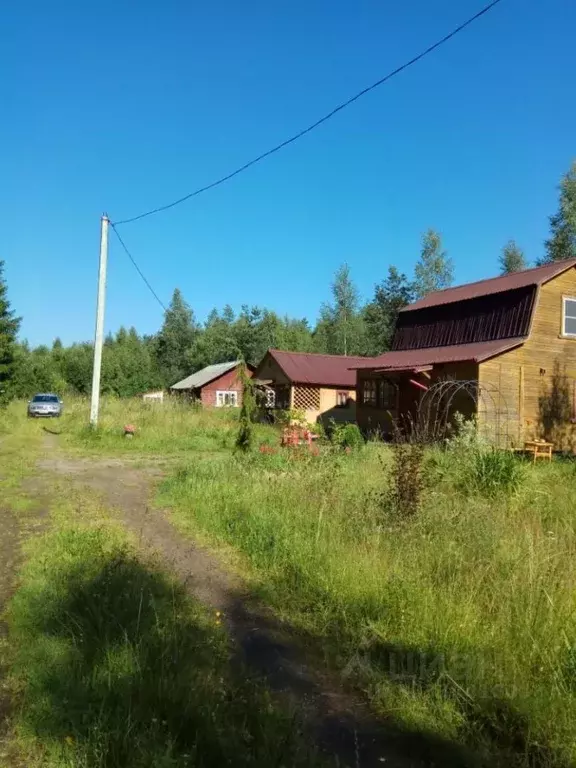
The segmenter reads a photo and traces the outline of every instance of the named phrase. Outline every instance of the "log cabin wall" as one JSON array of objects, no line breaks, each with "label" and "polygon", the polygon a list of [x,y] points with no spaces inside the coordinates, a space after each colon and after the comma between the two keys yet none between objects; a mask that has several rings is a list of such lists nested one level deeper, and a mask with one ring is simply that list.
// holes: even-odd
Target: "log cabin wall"
[{"label": "log cabin wall", "polygon": [[498,390],[505,401],[513,424],[510,434],[515,445],[521,447],[526,439],[537,437],[545,437],[552,440],[558,449],[574,449],[576,445],[576,434],[572,420],[575,416],[576,378],[576,338],[563,336],[563,297],[576,297],[576,269],[573,268],[540,287],[529,337],[522,346],[480,364],[480,384],[491,390]]}]

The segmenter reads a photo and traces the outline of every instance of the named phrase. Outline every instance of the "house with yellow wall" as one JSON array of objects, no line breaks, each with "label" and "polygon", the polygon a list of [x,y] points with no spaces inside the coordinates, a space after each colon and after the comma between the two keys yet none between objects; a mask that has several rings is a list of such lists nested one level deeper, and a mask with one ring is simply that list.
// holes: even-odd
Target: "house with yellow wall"
[{"label": "house with yellow wall", "polygon": [[459,393],[450,406],[465,416],[476,416],[479,425],[499,443],[521,448],[526,440],[545,438],[553,442],[558,449],[575,450],[576,444],[576,258],[432,293],[399,312],[391,351],[378,357],[360,361],[357,367],[357,420],[362,429],[389,434],[401,421],[416,420],[431,390],[440,393],[435,406],[439,409],[450,393]]},{"label": "house with yellow wall", "polygon": [[328,424],[332,420],[338,423],[354,421],[356,416],[356,372],[353,368],[366,358],[306,353],[296,353],[270,349],[255,370],[254,379],[265,385],[273,394],[274,407],[278,409],[301,411],[308,423],[320,423]]}]

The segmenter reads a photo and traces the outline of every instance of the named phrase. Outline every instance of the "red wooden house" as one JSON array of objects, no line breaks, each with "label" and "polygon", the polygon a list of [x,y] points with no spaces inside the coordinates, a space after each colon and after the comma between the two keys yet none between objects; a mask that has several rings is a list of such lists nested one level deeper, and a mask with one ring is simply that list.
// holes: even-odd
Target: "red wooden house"
[{"label": "red wooden house", "polygon": [[[207,366],[170,387],[171,392],[177,394],[184,394],[195,400],[201,401],[204,406],[221,407],[239,407],[242,403],[243,388],[239,372],[242,362],[239,360]],[[246,365],[247,376],[252,376],[253,366]]]}]

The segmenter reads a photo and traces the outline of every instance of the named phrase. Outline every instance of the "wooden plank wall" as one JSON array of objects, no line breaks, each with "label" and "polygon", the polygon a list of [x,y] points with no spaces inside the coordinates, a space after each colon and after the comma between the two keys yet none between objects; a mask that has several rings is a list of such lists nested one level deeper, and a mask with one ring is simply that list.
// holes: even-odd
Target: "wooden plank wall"
[{"label": "wooden plank wall", "polygon": [[[570,419],[573,414],[576,380],[576,339],[562,337],[562,300],[564,296],[576,297],[576,269],[571,269],[540,288],[530,336],[523,346],[484,363],[480,364],[480,384],[491,390],[499,390],[508,409],[511,422],[510,435],[516,445],[521,446],[525,440],[534,437],[549,437],[559,449],[574,449],[576,445],[576,433]],[[567,396],[570,400],[561,411],[565,414],[561,421],[550,425],[550,420],[545,418],[545,410],[552,401],[552,394],[564,402]],[[560,381],[555,371],[561,374]]]},{"label": "wooden plank wall", "polygon": [[263,380],[271,380],[278,384],[287,385],[291,385],[292,383],[271,355],[268,352],[266,355],[257,367],[253,375],[255,378]]}]

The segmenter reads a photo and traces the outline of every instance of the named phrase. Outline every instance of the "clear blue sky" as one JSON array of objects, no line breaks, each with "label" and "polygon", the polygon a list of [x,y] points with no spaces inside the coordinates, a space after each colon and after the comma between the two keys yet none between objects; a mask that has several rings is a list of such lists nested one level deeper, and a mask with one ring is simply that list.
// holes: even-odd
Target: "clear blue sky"
[{"label": "clear blue sky", "polygon": [[[35,344],[92,338],[100,215],[104,209],[116,220],[164,203],[218,177],[295,132],[382,75],[480,9],[484,0],[410,0],[394,3],[381,0],[310,0],[193,3],[185,0],[92,3],[31,1],[4,6],[0,34],[2,118],[0,125],[0,193],[3,257],[13,306],[24,318],[22,335]],[[453,41],[292,146],[221,187],[171,211],[122,228],[122,235],[165,302],[178,285],[201,320],[213,306],[255,304],[314,320],[338,265],[347,260],[362,295],[367,297],[392,262],[409,273],[417,257],[421,232],[431,226],[441,231],[461,282],[495,274],[502,243],[514,237],[533,260],[541,253],[550,214],[556,209],[558,180],[576,154],[576,60],[573,47],[576,12],[574,0],[506,0]],[[156,331],[163,314],[112,237],[111,243],[107,329],[133,324],[142,332]]]}]

